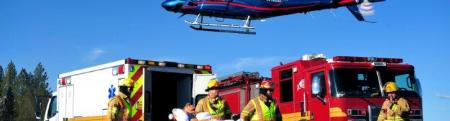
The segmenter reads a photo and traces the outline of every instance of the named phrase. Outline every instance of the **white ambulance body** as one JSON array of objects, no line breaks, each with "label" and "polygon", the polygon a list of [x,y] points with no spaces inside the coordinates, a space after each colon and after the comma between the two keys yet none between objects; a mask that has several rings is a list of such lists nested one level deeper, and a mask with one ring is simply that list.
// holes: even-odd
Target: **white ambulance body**
[{"label": "white ambulance body", "polygon": [[107,108],[107,104],[111,97],[118,94],[119,89],[118,87],[119,81],[129,78],[135,82],[133,90],[130,97],[130,102],[132,105],[132,118],[134,121],[138,120],[153,121],[164,121],[168,119],[168,115],[173,108],[181,108],[188,102],[194,103],[194,98],[199,98],[198,95],[205,95],[205,90],[207,82],[212,78],[217,77],[211,73],[211,65],[196,65],[162,61],[163,62],[143,60],[136,60],[128,58],[126,59],[91,67],[60,74],[58,78],[57,88],[49,100],[44,118],[45,121],[59,121],[74,120],[78,121],[85,120],[106,120]]}]

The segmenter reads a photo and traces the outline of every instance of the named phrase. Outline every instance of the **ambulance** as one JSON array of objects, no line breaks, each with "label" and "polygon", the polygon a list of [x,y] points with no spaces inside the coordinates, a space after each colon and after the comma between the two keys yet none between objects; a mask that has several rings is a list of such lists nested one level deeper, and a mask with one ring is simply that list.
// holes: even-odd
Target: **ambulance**
[{"label": "ambulance", "polygon": [[59,74],[58,81],[55,92],[50,96],[44,116],[44,121],[99,121],[107,120],[106,117],[108,110],[107,106],[108,102],[113,96],[118,94],[118,87],[119,81],[126,79],[130,79],[134,80],[133,89],[130,96],[130,102],[132,106],[132,121],[163,121],[168,120],[167,116],[173,108],[181,108],[188,102],[193,103],[194,99],[199,95],[205,95],[205,90],[207,82],[212,78],[217,77],[212,73],[212,69],[210,65],[201,65],[181,63],[165,61],[141,60],[128,58],[104,64]]}]

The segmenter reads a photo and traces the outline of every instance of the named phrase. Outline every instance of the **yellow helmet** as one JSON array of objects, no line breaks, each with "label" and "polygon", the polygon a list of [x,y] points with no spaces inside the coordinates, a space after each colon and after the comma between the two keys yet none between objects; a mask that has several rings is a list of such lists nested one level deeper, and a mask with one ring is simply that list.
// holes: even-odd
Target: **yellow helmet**
[{"label": "yellow helmet", "polygon": [[219,83],[217,79],[218,78],[212,78],[214,79],[210,79],[208,83],[206,91],[208,91],[212,89],[217,89],[219,87]]},{"label": "yellow helmet", "polygon": [[384,87],[384,91],[387,93],[389,93],[394,92],[398,90],[398,88],[395,82],[386,82],[386,83]]},{"label": "yellow helmet", "polygon": [[119,86],[122,86],[131,87],[133,83],[133,80],[128,78],[126,79],[120,80],[119,82]]}]

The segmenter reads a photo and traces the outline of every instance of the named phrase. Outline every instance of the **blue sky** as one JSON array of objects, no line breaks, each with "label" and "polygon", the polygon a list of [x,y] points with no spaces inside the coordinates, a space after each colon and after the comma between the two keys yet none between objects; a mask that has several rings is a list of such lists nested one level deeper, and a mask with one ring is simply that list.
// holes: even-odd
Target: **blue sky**
[{"label": "blue sky", "polygon": [[[194,15],[176,19],[180,14],[168,13],[160,7],[161,0],[134,0],[130,1],[102,0],[0,0],[0,64],[4,67],[12,60],[16,63],[18,69],[25,68],[30,72],[38,62],[42,62],[48,71],[50,84],[54,89],[57,75],[64,72],[113,61],[129,57],[141,59],[167,60],[199,64],[211,64],[215,73],[221,76],[243,70],[260,72],[264,75],[269,76],[270,68],[280,62],[286,62],[298,59],[304,54],[315,53],[323,53],[329,57],[340,55],[395,57],[403,58],[406,63],[413,64],[416,68],[416,75],[422,81],[424,110],[425,120],[435,121],[444,120],[441,116],[450,114],[450,82],[447,76],[450,72],[449,42],[450,38],[450,9],[448,0],[416,1],[389,0],[385,2],[375,4],[376,15],[366,18],[378,22],[373,24],[356,21],[346,8],[318,11],[307,14],[296,14],[268,19],[264,22],[253,22],[258,34],[252,36],[246,35],[193,31],[182,21],[194,19]],[[227,19],[226,22],[241,22]]]}]

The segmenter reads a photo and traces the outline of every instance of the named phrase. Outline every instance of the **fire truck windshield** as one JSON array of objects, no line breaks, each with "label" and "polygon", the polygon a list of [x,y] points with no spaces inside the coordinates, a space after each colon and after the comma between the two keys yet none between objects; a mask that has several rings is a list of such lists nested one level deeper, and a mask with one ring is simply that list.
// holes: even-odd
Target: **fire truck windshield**
[{"label": "fire truck windshield", "polygon": [[[403,70],[397,70],[375,69],[337,69],[330,71],[331,87],[331,91],[333,96],[338,97],[382,97],[382,92],[380,89],[386,82],[391,81],[395,81],[398,86],[399,90],[397,94],[405,97],[418,96],[420,91],[417,83],[414,76],[413,71]],[[377,74],[379,71],[379,76]],[[381,84],[379,83],[381,80]]]}]

